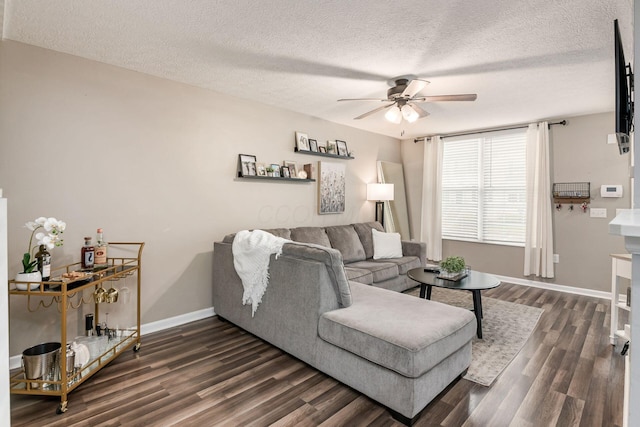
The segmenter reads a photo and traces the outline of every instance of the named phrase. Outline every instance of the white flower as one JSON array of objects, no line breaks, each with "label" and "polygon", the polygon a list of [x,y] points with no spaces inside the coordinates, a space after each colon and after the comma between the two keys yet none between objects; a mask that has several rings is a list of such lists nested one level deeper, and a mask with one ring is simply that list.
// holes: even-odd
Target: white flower
[{"label": "white flower", "polygon": [[25,226],[27,228],[31,231],[34,231],[37,227],[38,229],[39,224],[35,223],[37,222],[30,221],[26,223]]},{"label": "white flower", "polygon": [[[39,245],[44,245],[49,249],[63,245],[63,241],[60,236],[66,228],[66,223],[57,219],[52,217],[48,218],[40,217],[33,221],[29,221],[25,225],[31,232],[31,236],[29,242],[28,250],[23,256],[22,262],[23,266],[23,272],[27,273],[31,272],[35,269],[37,264],[36,260],[32,258],[32,254]],[[36,235],[35,231],[43,228],[47,233],[38,232]],[[34,236],[37,240],[37,245],[32,246]]]}]

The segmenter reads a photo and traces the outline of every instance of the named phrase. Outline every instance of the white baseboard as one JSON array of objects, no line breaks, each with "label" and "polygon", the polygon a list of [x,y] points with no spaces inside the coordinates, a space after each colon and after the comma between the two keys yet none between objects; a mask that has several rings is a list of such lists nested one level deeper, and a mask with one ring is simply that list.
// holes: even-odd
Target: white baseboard
[{"label": "white baseboard", "polygon": [[551,283],[542,282],[528,279],[510,277],[497,275],[493,275],[504,282],[551,290],[568,293],[610,300],[611,298],[611,293],[609,292],[587,289]]},{"label": "white baseboard", "polygon": [[[505,276],[493,275],[502,281],[515,284],[569,293],[610,300],[611,296],[611,292],[600,291],[537,281],[528,279],[509,277]],[[141,325],[141,335],[145,335],[151,333],[182,325],[191,322],[214,316],[214,307],[208,308]],[[9,361],[10,369],[15,369],[21,367],[21,355],[11,356]]]},{"label": "white baseboard", "polygon": [[[208,308],[180,315],[141,325],[141,335],[143,336],[151,333],[178,326],[195,321],[214,316],[215,314],[214,307]],[[9,370],[20,368],[22,355],[11,356],[9,360]]]}]

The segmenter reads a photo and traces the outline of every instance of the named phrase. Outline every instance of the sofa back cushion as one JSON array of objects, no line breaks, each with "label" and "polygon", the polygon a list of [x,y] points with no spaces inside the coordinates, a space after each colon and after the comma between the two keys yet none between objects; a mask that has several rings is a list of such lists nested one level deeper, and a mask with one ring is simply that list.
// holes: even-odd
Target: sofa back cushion
[{"label": "sofa back cushion", "polygon": [[285,228],[276,228],[272,229],[261,229],[264,231],[268,232],[273,235],[277,237],[280,237],[289,240],[291,240],[291,234],[289,229]]},{"label": "sofa back cushion", "polygon": [[331,243],[324,228],[320,227],[300,227],[298,228],[291,229],[291,240],[298,242],[305,243],[315,244],[327,247],[331,247]]},{"label": "sofa back cushion", "polygon": [[366,223],[357,223],[352,225],[357,233],[365,252],[366,259],[372,258],[374,254],[373,240],[372,235],[372,229],[375,229],[381,232],[385,232],[383,226],[378,222],[370,222]]},{"label": "sofa back cushion", "polygon": [[326,228],[326,232],[329,238],[331,245],[331,247],[337,249],[342,255],[344,263],[348,263],[357,261],[361,261],[366,259],[365,251],[356,231],[352,225],[347,225],[345,226],[334,226]]}]

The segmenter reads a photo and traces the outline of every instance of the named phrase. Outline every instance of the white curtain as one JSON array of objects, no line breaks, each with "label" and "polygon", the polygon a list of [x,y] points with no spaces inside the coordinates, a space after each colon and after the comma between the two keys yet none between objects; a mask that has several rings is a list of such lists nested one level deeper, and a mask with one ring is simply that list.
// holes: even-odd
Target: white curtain
[{"label": "white curtain", "polygon": [[524,276],[534,275],[546,278],[554,278],[553,251],[552,212],[551,185],[549,151],[548,122],[541,122],[537,124],[530,124],[527,131],[526,170],[527,213],[526,228],[524,270]]},{"label": "white curtain", "polygon": [[422,210],[421,227],[421,240],[426,242],[427,250],[427,258],[432,261],[438,261],[442,260],[442,231],[441,208],[443,143],[439,136],[434,136],[430,138],[425,138],[424,146]]}]

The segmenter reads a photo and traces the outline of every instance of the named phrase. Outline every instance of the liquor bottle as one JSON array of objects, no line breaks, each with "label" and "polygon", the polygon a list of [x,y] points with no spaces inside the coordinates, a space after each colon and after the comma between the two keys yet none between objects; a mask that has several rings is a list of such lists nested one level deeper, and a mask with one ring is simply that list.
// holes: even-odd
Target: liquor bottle
[{"label": "liquor bottle", "polygon": [[45,245],[40,245],[38,251],[35,256],[37,261],[37,265],[42,277],[42,281],[47,281],[50,279],[51,263],[51,256],[47,249]]},{"label": "liquor bottle", "polygon": [[95,249],[91,242],[92,238],[90,237],[84,237],[85,241],[84,245],[81,250],[81,264],[83,269],[92,269],[94,266]]},{"label": "liquor bottle", "polygon": [[103,239],[103,232],[102,228],[97,228],[97,242],[95,246],[95,267],[99,267],[102,268],[107,267],[107,243]]}]

